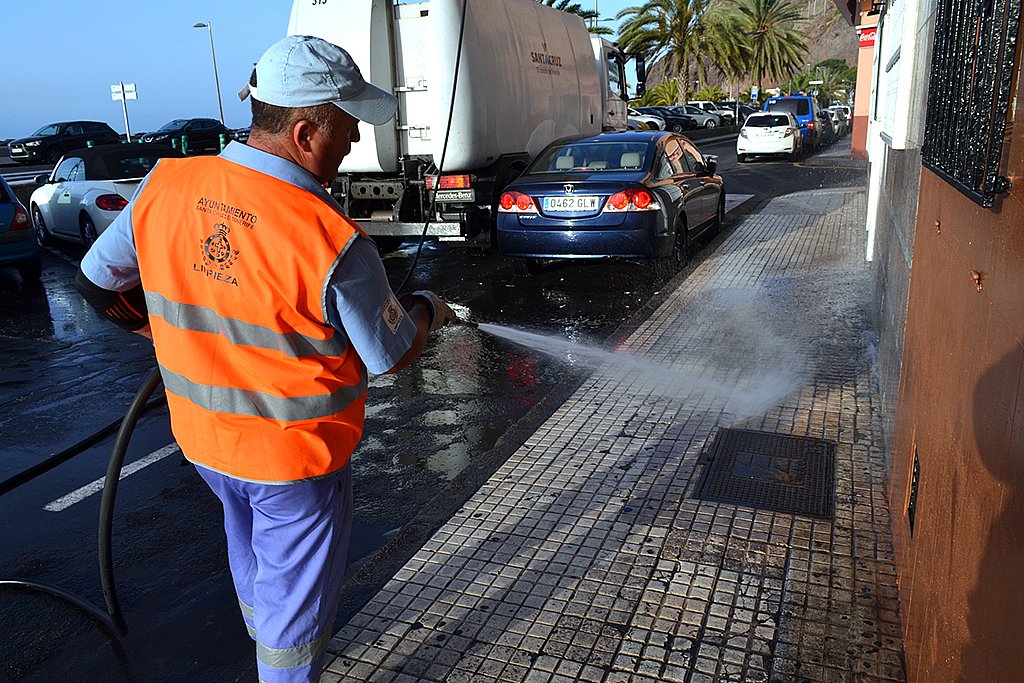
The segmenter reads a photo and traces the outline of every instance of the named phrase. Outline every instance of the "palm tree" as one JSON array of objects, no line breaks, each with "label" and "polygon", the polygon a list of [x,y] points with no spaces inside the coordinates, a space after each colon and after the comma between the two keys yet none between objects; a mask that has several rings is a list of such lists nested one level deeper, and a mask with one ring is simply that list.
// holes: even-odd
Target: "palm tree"
[{"label": "palm tree", "polygon": [[754,72],[759,89],[765,77],[781,80],[796,70],[807,51],[807,47],[796,27],[803,22],[800,10],[786,0],[737,0],[738,27],[747,38],[751,68]]},{"label": "palm tree", "polygon": [[569,0],[535,0],[541,4],[548,6],[560,11],[581,16],[587,24],[589,32],[598,35],[609,35],[613,33],[611,29],[598,24],[598,14],[595,10],[583,9],[580,3]]},{"label": "palm tree", "polygon": [[649,0],[642,5],[625,8],[615,16],[620,20],[625,19],[620,28],[619,42],[625,51],[642,53],[649,65],[663,60],[668,79],[677,79],[684,87],[679,87],[679,97],[684,96],[691,83],[691,61],[694,51],[692,28],[706,9],[709,0]]}]

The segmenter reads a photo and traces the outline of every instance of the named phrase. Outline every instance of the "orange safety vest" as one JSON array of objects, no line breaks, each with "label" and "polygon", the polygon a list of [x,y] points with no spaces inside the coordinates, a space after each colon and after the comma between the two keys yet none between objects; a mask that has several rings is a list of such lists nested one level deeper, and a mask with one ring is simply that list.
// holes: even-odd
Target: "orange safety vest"
[{"label": "orange safety vest", "polygon": [[173,434],[184,455],[191,461],[236,478],[267,483],[293,482],[326,475],[344,466],[362,436],[367,379],[365,367],[347,338],[328,323],[324,298],[329,272],[360,230],[352,221],[302,188],[216,156],[180,160],[163,159],[152,172],[132,211],[134,236],[157,357],[167,396]]}]

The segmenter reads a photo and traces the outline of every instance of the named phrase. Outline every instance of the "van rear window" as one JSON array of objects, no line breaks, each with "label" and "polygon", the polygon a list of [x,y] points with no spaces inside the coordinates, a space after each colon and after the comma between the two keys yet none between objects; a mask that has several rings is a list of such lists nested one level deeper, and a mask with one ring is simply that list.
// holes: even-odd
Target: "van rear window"
[{"label": "van rear window", "polygon": [[776,100],[768,103],[767,108],[768,111],[780,111],[789,112],[799,116],[806,116],[810,114],[810,109],[808,99],[798,98],[800,99],[786,99]]}]

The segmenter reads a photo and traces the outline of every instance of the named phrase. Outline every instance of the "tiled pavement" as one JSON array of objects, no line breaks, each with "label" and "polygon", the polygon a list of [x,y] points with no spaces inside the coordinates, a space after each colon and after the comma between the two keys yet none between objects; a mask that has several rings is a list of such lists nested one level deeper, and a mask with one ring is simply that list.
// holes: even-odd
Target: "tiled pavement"
[{"label": "tiled pavement", "polygon": [[[675,290],[618,350],[639,360],[601,366],[331,641],[332,660],[321,681],[521,681],[540,682],[903,681],[898,600],[890,537],[881,428],[874,382],[868,316],[872,278],[863,258],[865,195],[858,191],[825,191],[778,198],[734,228],[709,255],[674,281]],[[824,519],[696,499],[695,489],[710,442],[722,427],[740,427],[836,441],[835,517]],[[794,388],[779,403],[777,388]]]}]

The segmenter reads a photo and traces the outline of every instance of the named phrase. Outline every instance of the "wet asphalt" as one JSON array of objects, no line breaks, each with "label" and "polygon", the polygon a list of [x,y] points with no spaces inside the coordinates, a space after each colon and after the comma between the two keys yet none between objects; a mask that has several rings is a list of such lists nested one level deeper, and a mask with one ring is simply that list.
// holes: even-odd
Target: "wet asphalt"
[{"label": "wet asphalt", "polygon": [[[252,645],[241,623],[226,566],[219,505],[192,468],[176,452],[149,465],[121,481],[115,519],[114,562],[118,592],[129,628],[121,653],[84,612],[38,592],[0,585],[0,681],[88,680],[255,680]],[[342,625],[585,378],[585,370],[465,327],[453,327],[438,333],[418,363],[400,374],[371,379],[364,441],[354,455],[356,511],[348,578],[337,620]],[[45,251],[43,283],[25,286],[12,269],[0,273],[0,483],[73,445],[121,417],[142,381],[154,367],[150,343],[98,319],[72,288],[73,277],[83,249],[67,243]],[[518,278],[503,258],[448,244],[427,243],[408,289],[431,288],[472,319],[563,336],[580,343],[611,346],[643,318],[668,284],[647,267],[619,260],[547,267],[538,275]],[[50,583],[100,607],[104,604],[97,571],[96,531],[99,494],[43,508],[103,475],[113,441],[109,438],[0,497],[0,582],[14,578]],[[694,257],[707,259],[737,221],[776,195],[817,188],[864,185],[863,170],[772,161],[736,165],[733,142],[701,144],[705,153],[718,154],[728,193],[754,195],[727,215],[726,229]],[[147,413],[134,434],[126,462],[133,463],[172,443],[166,411],[159,407]],[[409,243],[384,259],[392,283],[403,281],[416,246]]]}]

